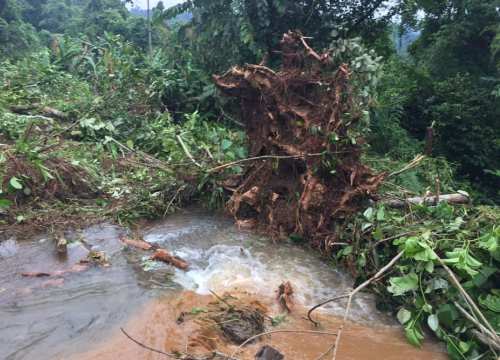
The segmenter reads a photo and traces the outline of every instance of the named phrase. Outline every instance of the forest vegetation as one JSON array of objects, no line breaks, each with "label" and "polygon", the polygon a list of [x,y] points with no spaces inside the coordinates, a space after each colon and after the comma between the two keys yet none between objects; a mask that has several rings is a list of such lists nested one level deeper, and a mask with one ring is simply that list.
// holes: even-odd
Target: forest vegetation
[{"label": "forest vegetation", "polygon": [[[231,183],[259,171],[249,157],[292,153],[255,152],[256,143],[269,150],[278,146],[256,136],[257,116],[251,113],[251,98],[257,91],[248,74],[238,79],[239,72],[266,66],[266,81],[289,85],[290,96],[261,91],[270,108],[284,100],[299,99],[300,75],[293,75],[293,65],[304,73],[317,71],[304,59],[288,63],[283,45],[284,34],[294,34],[309,44],[304,54],[327,54],[332,63],[321,68],[320,80],[338,86],[337,69],[345,65],[349,74],[344,97],[334,110],[347,122],[323,135],[324,123],[307,128],[307,121],[293,119],[295,127],[309,132],[304,141],[323,138],[330,142],[314,161],[307,162],[308,174],[319,171],[326,187],[343,176],[343,163],[355,166],[358,175],[384,174],[373,187],[374,196],[356,200],[341,217],[328,207],[333,239],[315,234],[308,226],[277,229],[270,235],[317,248],[334,266],[345,266],[361,284],[402,251],[399,261],[388,275],[370,284],[381,308],[392,310],[403,326],[408,341],[417,347],[431,335],[445,343],[451,359],[496,359],[500,350],[500,209],[500,14],[497,0],[189,0],[167,9],[161,1],[151,12],[151,44],[148,37],[148,17],[130,14],[128,0],[0,0],[0,232],[33,232],[85,224],[106,218],[122,224],[162,217],[187,204],[197,202],[212,208],[226,208],[240,220],[249,220],[235,206],[249,196],[247,190],[239,194]],[[403,209],[394,209],[377,200],[422,196],[433,197],[456,192],[467,193],[473,204],[406,205]],[[282,173],[279,158],[267,159],[269,179]],[[326,91],[316,88],[306,95],[309,102],[331,99]],[[286,194],[288,203],[305,204],[305,199],[292,191]],[[332,149],[360,152],[358,157],[337,157]],[[348,204],[330,196],[331,204]],[[286,138],[286,127],[274,129]],[[239,88],[236,94],[223,86]]]}]

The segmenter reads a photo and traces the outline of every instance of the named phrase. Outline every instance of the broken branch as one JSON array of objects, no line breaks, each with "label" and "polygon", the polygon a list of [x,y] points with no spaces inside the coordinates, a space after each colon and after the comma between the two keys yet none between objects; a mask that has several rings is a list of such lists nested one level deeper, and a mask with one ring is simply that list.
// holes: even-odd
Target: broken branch
[{"label": "broken branch", "polygon": [[243,163],[247,162],[260,160],[277,159],[295,159],[311,157],[322,156],[322,153],[316,153],[314,154],[292,155],[288,156],[268,155],[253,157],[240,160],[227,163],[213,168],[208,170],[207,172],[210,173],[222,170],[229,167]]},{"label": "broken branch", "polygon": [[182,148],[184,152],[188,157],[198,168],[202,168],[202,165],[197,162],[191,154],[188,149],[186,145],[182,139],[180,135],[176,135],[176,137]]},{"label": "broken branch", "polygon": [[421,197],[416,197],[408,198],[404,200],[395,199],[391,200],[383,200],[382,203],[390,207],[397,208],[402,208],[408,205],[423,205],[421,204],[430,205],[436,205],[441,202],[445,202],[451,204],[467,204],[471,201],[470,197],[462,193],[458,193],[454,194],[449,194],[437,196]]},{"label": "broken branch", "polygon": [[171,353],[169,353],[162,351],[158,349],[153,348],[140,342],[132,337],[122,328],[119,329],[122,331],[122,332],[127,338],[143,348],[156,353],[164,355],[171,358],[177,359],[178,357]]},{"label": "broken branch", "polygon": [[170,264],[175,267],[182,270],[186,270],[189,268],[189,264],[185,261],[182,259],[171,254],[166,250],[162,249],[157,249],[151,258],[151,260],[158,260]]}]

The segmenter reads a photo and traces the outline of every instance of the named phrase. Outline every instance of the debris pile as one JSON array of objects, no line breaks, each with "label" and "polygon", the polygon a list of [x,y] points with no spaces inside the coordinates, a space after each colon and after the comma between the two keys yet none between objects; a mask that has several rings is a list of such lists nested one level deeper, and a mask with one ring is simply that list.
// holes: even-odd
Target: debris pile
[{"label": "debris pile", "polygon": [[217,87],[226,95],[240,99],[242,117],[246,126],[251,157],[262,157],[251,164],[232,189],[233,194],[226,207],[239,224],[248,224],[256,221],[275,237],[293,236],[310,239],[315,246],[328,250],[336,237],[335,221],[355,212],[378,188],[386,174],[376,174],[361,162],[364,141],[361,135],[363,113],[356,100],[355,92],[351,83],[351,71],[346,64],[338,64],[328,51],[321,54],[314,51],[299,33],[287,32],[281,42],[282,66],[278,72],[262,65],[248,65],[233,68],[221,76],[213,76]]},{"label": "debris pile", "polygon": [[98,194],[90,180],[88,173],[81,167],[61,158],[53,157],[48,156],[46,160],[38,159],[29,159],[28,156],[9,151],[5,151],[6,160],[4,170],[3,183],[2,185],[4,189],[9,188],[9,182],[12,187],[12,178],[17,179],[14,193],[7,197],[17,204],[22,203],[34,198],[48,200],[56,198],[63,201],[74,198],[87,199],[91,199],[96,198]]}]

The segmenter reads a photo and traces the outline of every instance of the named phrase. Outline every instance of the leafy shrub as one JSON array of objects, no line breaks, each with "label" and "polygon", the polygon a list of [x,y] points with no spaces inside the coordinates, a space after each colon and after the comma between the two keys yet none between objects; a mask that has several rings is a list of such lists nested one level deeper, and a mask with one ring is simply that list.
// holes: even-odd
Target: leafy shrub
[{"label": "leafy shrub", "polygon": [[[367,209],[350,228],[353,232],[345,233],[345,239],[355,236],[351,244],[336,256],[355,268],[361,279],[368,277],[379,269],[380,264],[387,262],[399,251],[404,251],[402,259],[397,263],[389,277],[374,286],[384,307],[390,304],[397,309],[397,317],[404,327],[408,341],[416,346],[420,346],[429,330],[447,344],[448,353],[452,359],[474,359],[478,357],[493,359],[493,353],[474,335],[475,325],[464,316],[460,308],[470,311],[456,286],[441,264],[446,264],[455,274],[461,285],[473,299],[496,331],[500,331],[500,293],[498,287],[500,260],[500,213],[497,208],[485,207],[472,208],[455,207],[442,203],[436,207],[415,206],[409,215],[380,206]],[[368,237],[357,229],[370,229]]]}]

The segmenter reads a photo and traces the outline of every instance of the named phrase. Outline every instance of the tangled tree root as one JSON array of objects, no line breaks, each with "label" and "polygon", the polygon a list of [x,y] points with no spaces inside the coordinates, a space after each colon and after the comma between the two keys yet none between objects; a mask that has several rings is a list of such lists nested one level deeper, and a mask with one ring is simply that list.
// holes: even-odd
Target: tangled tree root
[{"label": "tangled tree root", "polygon": [[359,134],[362,112],[358,107],[350,81],[351,73],[346,64],[337,64],[328,52],[319,54],[309,47],[304,38],[298,33],[289,32],[283,36],[281,43],[283,60],[281,69],[277,72],[263,65],[248,65],[233,68],[221,76],[214,76],[215,83],[224,94],[240,99],[243,119],[246,125],[251,157],[265,157],[251,164],[239,181],[226,207],[240,224],[248,224],[256,220],[275,236],[282,237],[292,235],[313,240],[313,244],[328,250],[336,238],[335,221],[359,210],[362,205],[378,188],[386,174],[375,174],[360,161],[364,141]]}]

